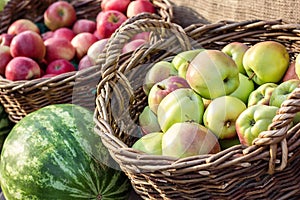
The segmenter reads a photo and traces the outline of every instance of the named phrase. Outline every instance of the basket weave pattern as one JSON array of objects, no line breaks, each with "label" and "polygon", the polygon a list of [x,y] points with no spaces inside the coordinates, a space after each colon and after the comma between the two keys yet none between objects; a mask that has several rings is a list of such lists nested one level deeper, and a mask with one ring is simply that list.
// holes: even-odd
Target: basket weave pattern
[{"label": "basket weave pattern", "polygon": [[[282,42],[287,48],[293,60],[300,49],[300,25],[286,24],[279,20],[270,21],[252,20],[237,22],[222,21],[211,24],[194,24],[184,29],[185,34],[175,34],[176,41],[186,41],[183,43],[177,42],[177,46],[168,47],[172,42],[165,38],[159,45],[146,47],[140,49],[130,56],[126,57],[118,53],[122,47],[122,38],[131,37],[127,30],[152,30],[155,25],[158,33],[162,26],[171,28],[176,25],[165,22],[155,23],[148,23],[142,20],[138,20],[119,31],[110,42],[109,46],[110,52],[115,52],[107,57],[102,73],[102,79],[98,85],[97,91],[96,108],[94,118],[96,125],[95,130],[100,136],[113,157],[120,165],[121,169],[127,174],[138,194],[145,199],[260,199],[300,199],[300,174],[299,170],[300,162],[300,123],[291,127],[291,122],[296,113],[300,111],[300,88],[296,89],[284,103],[267,131],[261,133],[252,146],[246,148],[241,145],[237,145],[213,155],[202,155],[189,157],[181,159],[175,159],[170,157],[148,155],[129,147],[139,138],[138,116],[146,105],[147,99],[141,88],[145,74],[155,61],[172,59],[177,52],[187,48],[198,47],[220,49],[231,41],[240,41],[252,45],[260,41],[272,40]],[[166,47],[170,48],[165,51],[156,51]]]},{"label": "basket weave pattern", "polygon": [[[56,76],[51,78],[47,78],[24,81],[10,81],[0,76],[0,101],[4,106],[12,121],[17,122],[28,114],[46,105],[64,103],[73,103],[81,105],[93,110],[95,107],[95,92],[96,86],[99,81],[99,65],[97,64],[96,66],[79,71],[71,72]],[[24,18],[32,20],[37,23],[43,21],[43,13],[50,4],[57,0],[45,0],[41,1],[37,0],[10,0],[0,15],[0,34],[6,31],[11,23],[17,19]],[[69,1],[74,7],[76,11],[78,19],[95,19],[101,8],[100,9],[101,0],[75,0],[73,1]],[[171,5],[168,0],[152,0],[153,3],[156,8],[158,14],[157,16],[166,21],[171,21],[173,13]]]}]

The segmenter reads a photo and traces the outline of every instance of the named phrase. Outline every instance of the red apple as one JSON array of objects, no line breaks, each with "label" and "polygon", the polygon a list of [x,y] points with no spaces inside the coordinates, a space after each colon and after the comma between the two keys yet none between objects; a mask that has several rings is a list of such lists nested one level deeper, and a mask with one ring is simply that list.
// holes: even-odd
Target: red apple
[{"label": "red apple", "polygon": [[136,1],[131,1],[129,5],[128,6],[126,14],[128,18],[135,16],[141,13],[147,12],[148,13],[155,13],[156,11],[154,6],[150,1],[146,0],[134,0]]},{"label": "red apple", "polygon": [[86,55],[88,50],[91,45],[98,41],[98,39],[91,33],[85,32],[77,34],[72,40],[71,43],[75,49],[76,53],[76,57],[79,59],[80,59],[85,55]]},{"label": "red apple", "polygon": [[75,8],[68,2],[66,1],[58,1],[53,3],[48,7],[44,13],[44,22],[47,27],[51,30],[53,31],[59,28],[64,27],[71,27],[77,19],[76,12]]},{"label": "red apple", "polygon": [[97,30],[98,29],[96,29],[93,34],[98,40],[105,39],[103,38],[101,37],[103,36],[100,36]]},{"label": "red apple", "polygon": [[41,76],[41,70],[37,62],[30,58],[21,56],[20,57],[16,57],[11,60],[7,65],[6,67],[5,74],[6,79],[13,81],[22,80],[29,80],[42,77]]},{"label": "red apple", "polygon": [[130,2],[130,0],[103,0],[101,3],[101,7],[102,11],[113,10],[115,10],[125,13]]},{"label": "red apple", "polygon": [[57,75],[62,74],[68,72],[74,71],[76,70],[73,64],[69,61],[65,59],[57,59],[59,60],[55,60],[50,63],[49,64],[46,69],[46,74],[55,74]]},{"label": "red apple", "polygon": [[89,57],[91,62],[94,64],[96,64],[96,61],[99,55],[100,54],[102,53],[108,40],[110,39],[107,38],[103,38],[105,39],[101,39],[96,42],[90,46],[90,47],[87,52],[87,56]]},{"label": "red apple", "polygon": [[143,39],[135,39],[137,40],[133,40],[125,44],[123,48],[122,49],[122,53],[127,53],[135,50],[142,45],[146,43],[147,42]]},{"label": "red apple", "polygon": [[90,67],[93,66],[93,63],[90,58],[86,55],[79,61],[78,68],[78,70],[82,70]]},{"label": "red apple", "polygon": [[30,20],[26,19],[19,19],[15,21],[9,26],[9,27],[7,31],[8,34],[15,35],[21,33],[21,32],[30,30],[35,32],[39,34],[40,32],[39,28],[38,27],[35,23]]},{"label": "red apple", "polygon": [[20,33],[13,38],[10,46],[11,54],[14,57],[23,56],[31,58],[35,60],[39,61],[43,59],[46,53],[46,48],[44,44],[44,42],[42,38],[38,33],[31,31],[25,31]]},{"label": "red apple", "polygon": [[285,72],[284,76],[282,80],[283,82],[291,79],[298,79],[299,81],[299,78],[296,73],[295,68],[295,62],[293,62],[295,61],[291,62],[286,72]]},{"label": "red apple", "polygon": [[0,46],[10,46],[12,40],[15,35],[4,33],[0,35]]},{"label": "red apple", "polygon": [[49,31],[42,33],[41,36],[44,42],[45,41],[48,39],[53,37],[54,33],[53,31]]},{"label": "red apple", "polygon": [[8,63],[11,61],[12,57],[10,53],[10,47],[6,46],[0,46],[0,75],[5,75],[5,69]]},{"label": "red apple", "polygon": [[50,63],[51,62],[58,59],[62,59],[70,60],[74,58],[75,54],[75,49],[69,40],[61,38],[51,38],[43,42],[44,43],[46,48],[46,53],[45,57],[46,61]]},{"label": "red apple", "polygon": [[94,33],[96,29],[96,22],[88,19],[80,19],[76,21],[73,26],[72,29],[75,34],[78,34],[84,32]]},{"label": "red apple", "polygon": [[108,38],[114,33],[116,29],[120,27],[121,24],[127,20],[127,17],[122,13],[118,11],[114,10],[107,10],[109,11],[104,11],[100,13],[97,17],[98,17],[97,26],[97,30],[100,37],[104,38]]},{"label": "red apple", "polygon": [[58,29],[54,31],[54,33],[53,37],[56,38],[62,38],[66,39],[70,41],[74,38],[76,34],[74,33],[72,29],[64,27],[60,28],[58,28]]},{"label": "red apple", "polygon": [[50,78],[56,76],[58,74],[46,74],[41,77],[42,78]]},{"label": "red apple", "polygon": [[131,40],[142,39],[147,40],[145,41],[149,41],[150,33],[151,32],[142,32],[140,33],[139,33],[134,36],[133,36]]}]

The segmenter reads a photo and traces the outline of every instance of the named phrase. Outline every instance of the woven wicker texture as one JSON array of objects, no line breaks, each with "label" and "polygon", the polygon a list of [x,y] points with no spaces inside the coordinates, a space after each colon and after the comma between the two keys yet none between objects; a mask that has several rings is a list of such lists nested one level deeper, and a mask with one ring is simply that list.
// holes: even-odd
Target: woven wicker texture
[{"label": "woven wicker texture", "polygon": [[[102,79],[97,88],[96,108],[94,118],[96,125],[95,130],[100,136],[113,157],[120,165],[122,170],[128,175],[134,188],[141,197],[145,199],[268,199],[300,199],[300,178],[299,173],[300,157],[300,123],[290,128],[292,119],[300,109],[300,88],[296,89],[284,103],[267,131],[260,133],[259,137],[255,140],[254,145],[247,148],[241,145],[237,145],[213,155],[202,155],[189,157],[178,160],[170,157],[148,155],[135,150],[129,147],[139,138],[138,116],[147,104],[147,98],[143,92],[142,87],[143,79],[147,70],[157,61],[164,60],[171,60],[176,53],[191,47],[199,47],[220,49],[231,41],[240,41],[252,45],[260,41],[272,40],[282,42],[287,48],[293,60],[300,47],[300,25],[287,24],[279,20],[271,21],[250,20],[237,22],[222,21],[210,24],[194,24],[185,28],[183,34],[181,29],[175,25],[154,21],[138,20],[125,26],[112,38],[108,46],[110,52],[115,52],[107,56],[102,73]],[[133,32],[144,30],[153,30],[158,33],[162,33],[162,27],[168,27],[170,33],[174,33],[174,27],[178,32],[173,37],[169,36],[164,38],[154,45],[141,48],[133,54],[125,56],[118,53],[124,44],[124,40],[130,38]]]},{"label": "woven wicker texture", "polygon": [[[28,81],[9,81],[0,76],[0,101],[4,106],[12,121],[17,122],[28,114],[38,109],[47,105],[61,103],[74,103],[84,106],[93,110],[95,107],[95,91],[100,75],[96,76],[99,71],[100,64],[89,69],[82,70],[77,72],[72,72],[60,75],[50,78],[30,80]],[[30,19],[36,22],[42,22],[43,18],[43,13],[50,4],[57,0],[25,0],[10,0],[0,15],[0,33],[4,33],[10,24],[17,19],[24,18]],[[101,0],[76,0],[74,1],[68,1],[76,8],[77,18],[95,19],[100,10]],[[158,13],[158,17],[166,21],[170,21],[172,18],[172,7],[168,0],[154,0],[152,1],[156,8]]]},{"label": "woven wicker texture", "polygon": [[300,23],[300,2],[295,0],[285,1],[287,0],[275,0],[277,1],[269,0],[225,0],[227,1],[219,0],[196,0],[198,1],[190,0],[173,0],[174,6],[174,22],[178,23],[185,27],[186,26],[195,23],[207,21],[210,22],[214,22],[222,20],[232,20],[236,21],[253,19],[270,20],[282,19],[286,22],[291,23]]}]

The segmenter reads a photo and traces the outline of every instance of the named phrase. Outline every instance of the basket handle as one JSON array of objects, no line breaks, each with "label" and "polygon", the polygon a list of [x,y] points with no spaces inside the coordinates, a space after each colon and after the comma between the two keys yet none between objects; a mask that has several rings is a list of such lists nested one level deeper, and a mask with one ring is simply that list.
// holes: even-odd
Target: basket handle
[{"label": "basket handle", "polygon": [[[281,171],[286,167],[288,158],[288,146],[286,138],[288,131],[292,125],[292,121],[295,116],[300,110],[300,90],[299,85],[288,97],[282,104],[278,111],[276,115],[273,119],[271,124],[269,126],[267,131],[261,132],[257,138],[253,140],[253,145],[258,145],[263,146],[270,145],[270,152],[269,169],[268,174],[272,174],[276,171]],[[277,148],[280,142],[281,149],[281,163],[279,167],[275,168],[276,160]]]}]

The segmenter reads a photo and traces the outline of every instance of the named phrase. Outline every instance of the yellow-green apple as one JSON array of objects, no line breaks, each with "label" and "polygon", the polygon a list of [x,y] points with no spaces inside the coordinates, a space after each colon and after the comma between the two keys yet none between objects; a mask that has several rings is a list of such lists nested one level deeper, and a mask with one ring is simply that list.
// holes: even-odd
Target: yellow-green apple
[{"label": "yellow-green apple", "polygon": [[101,38],[108,38],[114,33],[116,29],[120,27],[121,24],[127,20],[127,17],[121,12],[114,10],[106,10],[108,11],[103,11],[98,14],[97,17],[97,26],[96,28],[98,33]]},{"label": "yellow-green apple", "polygon": [[216,135],[218,139],[225,139],[234,138],[236,135],[235,124],[238,117],[246,108],[246,106],[244,102],[237,98],[232,96],[222,96],[215,99],[213,99],[206,109],[203,115],[203,121],[204,125]]},{"label": "yellow-green apple", "polygon": [[178,75],[181,77],[186,78],[186,75],[187,69],[190,63],[195,57],[199,53],[205,49],[194,49],[192,50],[184,51],[178,54],[172,59],[172,63],[177,71],[178,71]]},{"label": "yellow-green apple", "polygon": [[53,37],[54,33],[53,31],[47,31],[43,33],[42,32],[41,36],[43,40],[44,41],[48,39]]},{"label": "yellow-green apple", "polygon": [[23,56],[31,58],[37,61],[41,61],[44,57],[46,53],[46,48],[44,44],[44,42],[40,34],[37,33],[32,31],[23,31],[17,35],[13,38],[10,47],[11,55],[14,57]]},{"label": "yellow-green apple", "polygon": [[129,19],[130,18],[137,15],[141,13],[146,13],[144,12],[151,13],[155,13],[156,11],[154,6],[153,3],[148,0],[135,0],[130,2],[127,8],[126,15]]},{"label": "yellow-green apple", "polygon": [[180,88],[190,88],[189,84],[187,82],[184,78],[177,76],[171,76],[155,84],[151,89],[148,96],[148,104],[150,109],[156,114],[157,114],[157,112],[158,106],[163,99],[170,93]]},{"label": "yellow-green apple", "polygon": [[3,32],[0,36],[0,46],[10,46],[12,40],[15,35],[4,33]]},{"label": "yellow-green apple", "polygon": [[[270,98],[270,103],[268,103],[272,106],[281,107],[281,105],[296,88],[299,87],[300,81],[299,79],[291,79],[284,82],[281,82],[274,90]],[[298,112],[294,118],[293,121],[295,124],[299,122],[300,120],[300,112]]]},{"label": "yellow-green apple", "polygon": [[59,28],[64,27],[70,27],[74,24],[77,19],[76,11],[72,4],[66,1],[58,1],[53,3],[48,7],[44,13],[44,23],[49,29],[53,31]]},{"label": "yellow-green apple", "polygon": [[162,141],[163,133],[161,132],[153,132],[146,135],[144,135],[140,138],[133,144],[132,148],[143,152],[152,155],[162,155]]},{"label": "yellow-green apple", "polygon": [[12,59],[7,65],[5,71],[5,75],[6,79],[13,81],[24,80],[29,80],[39,78],[41,77],[41,70],[37,62],[32,59],[27,57],[20,56]]},{"label": "yellow-green apple", "polygon": [[300,55],[299,53],[296,57],[295,62],[295,71],[299,79],[300,79]]},{"label": "yellow-green apple", "polygon": [[137,39],[130,41],[124,45],[122,49],[122,53],[126,53],[131,52],[135,50],[142,45],[146,43],[146,40],[142,39]]},{"label": "yellow-green apple", "polygon": [[186,74],[186,79],[190,86],[194,90],[204,98],[209,99],[213,99],[221,96],[228,95],[237,89],[239,85],[239,70],[232,58],[220,50],[208,49],[202,51],[193,59],[188,67]]},{"label": "yellow-green apple", "polygon": [[4,76],[5,74],[5,69],[7,65],[12,59],[12,57],[10,53],[10,47],[8,46],[0,46],[0,75]]},{"label": "yellow-green apple", "polygon": [[162,136],[162,155],[167,156],[178,158],[183,158],[191,156],[207,154],[214,154],[220,152],[221,148],[217,138],[210,130],[198,123],[192,122],[183,122],[181,123],[176,123],[169,128]]},{"label": "yellow-green apple", "polygon": [[117,0],[103,0],[101,3],[101,10],[103,11],[112,10],[116,10],[123,13],[126,13],[127,8],[130,2],[130,0],[121,0],[123,1]]},{"label": "yellow-green apple", "polygon": [[148,95],[150,91],[150,90],[153,86],[155,84],[171,76],[175,76],[179,74],[178,73],[176,69],[174,68],[173,64],[167,61],[159,61],[153,65],[146,74],[143,85],[143,89],[146,95]]},{"label": "yellow-green apple", "polygon": [[148,107],[150,106],[146,106],[143,110],[141,114],[139,116],[139,125],[143,134],[148,134],[152,132],[159,132],[161,131],[156,114]]},{"label": "yellow-green apple", "polygon": [[249,48],[245,53],[243,59],[243,63],[245,70],[247,74],[256,84],[261,85],[268,82],[277,83],[281,80],[285,73],[289,65],[289,54],[285,46],[279,42],[273,41],[262,41],[264,42],[259,42]]},{"label": "yellow-green apple", "polygon": [[100,54],[102,53],[105,48],[105,46],[107,43],[109,39],[107,38],[103,38],[105,39],[101,39],[92,44],[89,48],[87,52],[87,55],[93,64],[96,64],[97,59]]},{"label": "yellow-green apple", "polygon": [[249,79],[248,76],[245,75],[241,73],[239,73],[239,79],[240,83],[238,87],[234,92],[229,95],[232,96],[233,96],[238,98],[244,102],[247,106],[248,98],[249,96],[252,91],[254,91],[255,87],[253,80]]},{"label": "yellow-green apple", "polygon": [[87,52],[91,45],[98,41],[98,40],[92,33],[86,32],[85,32],[77,34],[72,40],[71,43],[75,49],[75,52],[77,59],[81,59],[83,56],[87,54]]},{"label": "yellow-green apple", "polygon": [[180,88],[166,95],[160,103],[157,110],[157,115],[158,121],[162,131],[166,132],[173,124],[181,122],[192,121],[197,123],[201,123],[203,118],[204,108],[202,97],[195,92],[189,88]]},{"label": "yellow-green apple", "polygon": [[72,29],[66,27],[62,27],[57,29],[53,32],[53,37],[56,38],[61,38],[66,39],[70,41],[74,38],[76,34],[74,33]]},{"label": "yellow-green apple", "polygon": [[258,87],[253,91],[250,94],[248,98],[248,100],[247,107],[248,107],[259,104],[265,105],[269,105],[270,100],[272,93],[277,86],[277,84],[275,83],[264,83]]},{"label": "yellow-green apple", "polygon": [[75,49],[73,46],[70,41],[62,38],[57,38],[54,37],[47,39],[44,43],[46,50],[45,60],[49,63],[55,60],[60,59],[72,60],[74,58],[75,54]]},{"label": "yellow-green apple", "polygon": [[239,70],[239,72],[245,75],[246,75],[246,72],[243,65],[243,57],[245,53],[248,49],[249,47],[245,43],[239,42],[231,42],[222,48],[222,51],[231,57],[235,62]]},{"label": "yellow-green apple", "polygon": [[76,34],[78,34],[84,32],[94,33],[94,32],[96,29],[96,22],[92,20],[88,19],[79,19],[77,20],[76,20],[72,28],[73,32]]},{"label": "yellow-green apple", "polygon": [[298,79],[299,81],[299,78],[296,73],[295,66],[295,61],[292,61],[289,66],[285,73],[283,79],[282,77],[282,82],[292,79]]},{"label": "yellow-green apple", "polygon": [[94,65],[90,58],[86,55],[85,56],[81,58],[78,64],[78,69],[79,71],[90,67],[93,66],[94,66]]},{"label": "yellow-green apple", "polygon": [[237,134],[241,143],[242,144],[246,146],[250,146],[255,138],[257,138],[260,133],[267,130],[270,123],[271,125],[272,121],[272,120],[276,114],[278,107],[259,104],[261,105],[254,105],[246,108],[239,116],[236,121],[236,128]]},{"label": "yellow-green apple", "polygon": [[58,59],[49,63],[46,69],[45,73],[48,74],[55,74],[57,75],[73,71],[77,70],[76,69],[73,64],[69,61],[65,59]]},{"label": "yellow-green apple", "polygon": [[37,25],[32,21],[28,19],[19,19],[15,21],[8,27],[7,34],[14,35],[16,35],[24,31],[28,31],[29,30],[37,33],[40,34],[40,31]]}]

